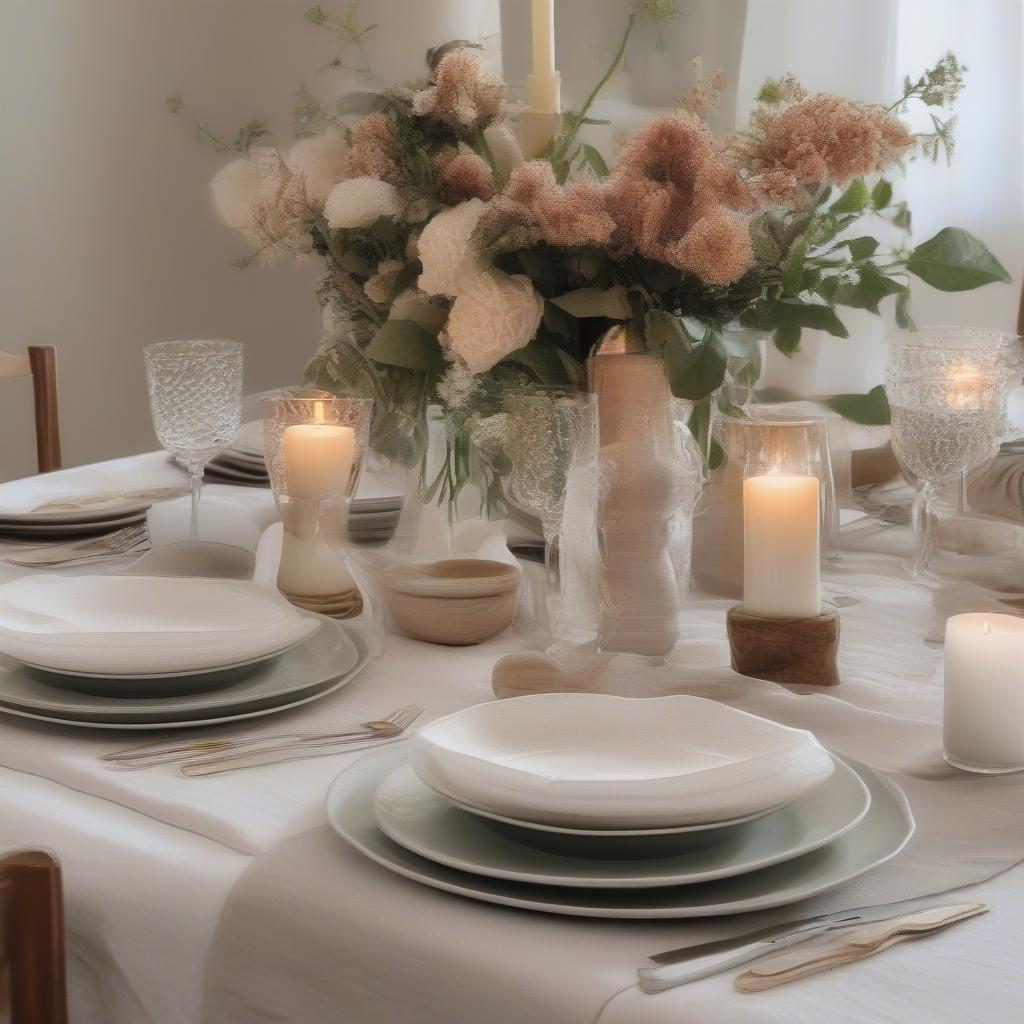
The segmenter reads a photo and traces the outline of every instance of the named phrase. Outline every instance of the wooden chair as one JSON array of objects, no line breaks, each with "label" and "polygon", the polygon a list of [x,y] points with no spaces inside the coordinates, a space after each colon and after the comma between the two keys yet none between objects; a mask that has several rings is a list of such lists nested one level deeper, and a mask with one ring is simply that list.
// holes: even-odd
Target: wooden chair
[{"label": "wooden chair", "polygon": [[60,865],[51,854],[38,849],[0,855],[0,1019],[15,1024],[67,1024],[63,907]]},{"label": "wooden chair", "polygon": [[41,473],[61,468],[61,456],[57,396],[56,369],[56,350],[51,346],[30,346],[24,355],[13,355],[0,352],[0,379],[17,378],[31,375],[33,382],[38,468]]}]

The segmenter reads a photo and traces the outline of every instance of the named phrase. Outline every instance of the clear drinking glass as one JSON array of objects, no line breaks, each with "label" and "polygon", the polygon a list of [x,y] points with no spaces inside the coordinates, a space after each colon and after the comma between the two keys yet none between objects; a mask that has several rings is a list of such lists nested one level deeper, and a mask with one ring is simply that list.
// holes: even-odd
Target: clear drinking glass
[{"label": "clear drinking glass", "polygon": [[240,428],[244,345],[226,340],[187,340],[156,343],[145,347],[144,354],[152,419],[161,446],[184,463],[189,471],[192,496],[190,537],[197,538],[199,504],[204,470],[207,463],[233,441]]},{"label": "clear drinking glass", "polygon": [[549,608],[559,590],[559,540],[567,491],[573,476],[581,472],[597,472],[598,442],[597,395],[576,390],[539,386],[506,388],[502,396],[503,409],[509,416],[509,456],[511,468],[507,486],[508,499],[540,520],[546,544],[545,563],[547,574]]},{"label": "clear drinking glass", "polygon": [[1021,355],[1018,339],[1000,332],[967,328],[941,327],[897,334],[893,340],[886,387],[892,412],[892,446],[899,463],[919,482],[913,510],[915,553],[911,569],[915,576],[930,574],[935,500],[940,485],[962,480],[967,471],[993,458],[1007,429],[1006,404],[1010,392],[1021,376]]}]

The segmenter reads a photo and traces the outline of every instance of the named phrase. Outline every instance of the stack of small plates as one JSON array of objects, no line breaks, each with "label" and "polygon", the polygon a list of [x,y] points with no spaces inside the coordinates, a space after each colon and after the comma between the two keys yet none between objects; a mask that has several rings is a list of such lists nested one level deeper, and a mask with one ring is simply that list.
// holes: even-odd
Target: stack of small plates
[{"label": "stack of small plates", "polygon": [[[350,507],[349,534],[351,541],[361,544],[387,541],[393,535],[398,524],[404,495],[391,486],[381,485],[364,473],[359,483],[359,490]],[[266,487],[270,486],[269,475],[265,464],[262,434],[262,421],[251,421],[242,426],[233,444],[207,464],[205,476],[211,482]]]},{"label": "stack of small plates", "polygon": [[112,498],[109,502],[96,505],[87,509],[50,511],[0,512],[0,536],[12,539],[45,542],[93,536],[145,523],[149,502],[127,502],[122,499]]},{"label": "stack of small plates", "polygon": [[112,575],[71,577],[24,577],[0,588],[0,712],[64,724],[108,728],[153,728],[208,724],[265,714],[324,696],[356,676],[369,656],[358,636],[332,621],[294,609],[276,590],[237,580]]},{"label": "stack of small plates", "polygon": [[557,913],[612,917],[694,917],[753,911],[795,902],[833,888],[889,860],[905,845],[915,826],[904,796],[891,783],[866,766],[826,751],[813,736],[700,698],[681,696],[635,700],[596,694],[542,694],[476,706],[429,724],[413,739],[410,754],[388,750],[365,757],[340,775],[328,794],[328,819],[341,836],[384,867],[431,886],[486,901]]}]

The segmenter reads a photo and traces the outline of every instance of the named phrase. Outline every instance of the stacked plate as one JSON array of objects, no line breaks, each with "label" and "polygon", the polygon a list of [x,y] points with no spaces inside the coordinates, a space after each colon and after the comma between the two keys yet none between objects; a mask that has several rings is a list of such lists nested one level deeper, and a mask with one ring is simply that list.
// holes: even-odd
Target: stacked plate
[{"label": "stacked plate", "polygon": [[[350,510],[349,529],[350,539],[357,543],[369,543],[385,541],[391,538],[398,524],[404,496],[391,486],[379,485],[365,473],[360,481],[359,492],[353,500]],[[262,432],[262,421],[251,421],[242,426],[232,446],[211,460],[206,469],[206,478],[211,482],[266,487],[270,486],[269,476],[264,459]]]},{"label": "stacked plate", "polygon": [[111,728],[153,728],[208,724],[269,713],[326,695],[356,676],[368,657],[358,637],[332,621],[294,609],[276,590],[237,580],[112,575],[71,577],[25,577],[0,588],[0,712],[64,724]]},{"label": "stacked plate", "polygon": [[7,538],[32,541],[44,542],[105,534],[125,527],[144,525],[150,502],[130,502],[114,497],[107,502],[99,503],[86,509],[30,511],[22,512],[0,512],[0,536]]},{"label": "stacked plate", "polygon": [[388,750],[363,758],[337,778],[328,795],[328,817],[337,833],[381,865],[424,884],[486,901],[550,912],[605,917],[693,917],[753,911],[795,902],[835,887],[894,857],[913,833],[913,820],[902,793],[870,768],[826,751],[813,736],[700,698],[681,696],[635,700],[595,694],[542,694],[476,706],[431,723],[412,740],[410,755]]}]

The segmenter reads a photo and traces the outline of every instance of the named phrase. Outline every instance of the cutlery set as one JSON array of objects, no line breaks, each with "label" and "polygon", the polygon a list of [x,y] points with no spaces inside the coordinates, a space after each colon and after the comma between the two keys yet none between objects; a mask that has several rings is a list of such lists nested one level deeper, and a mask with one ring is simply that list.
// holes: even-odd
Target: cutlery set
[{"label": "cutlery set", "polygon": [[181,764],[180,773],[192,777],[215,774],[242,768],[281,763],[339,752],[352,745],[398,738],[409,729],[424,712],[420,706],[409,704],[397,709],[380,719],[370,720],[350,729],[333,732],[311,733],[290,733],[234,738],[185,740],[181,742],[148,744],[102,755],[100,759],[120,771],[136,771],[169,764]]}]

